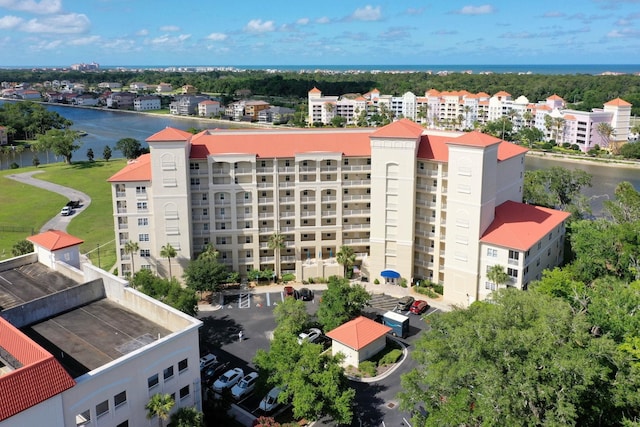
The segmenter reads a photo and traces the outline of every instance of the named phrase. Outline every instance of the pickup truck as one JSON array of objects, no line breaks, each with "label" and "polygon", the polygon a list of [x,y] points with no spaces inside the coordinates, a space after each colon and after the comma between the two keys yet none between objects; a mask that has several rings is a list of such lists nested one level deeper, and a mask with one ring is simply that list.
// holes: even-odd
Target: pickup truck
[{"label": "pickup truck", "polygon": [[69,201],[66,205],[66,207],[68,207],[71,209],[76,209],[80,207],[81,205],[81,201],[79,200],[75,200],[77,201]]},{"label": "pickup truck", "polygon": [[68,206],[64,206],[61,210],[60,215],[63,216],[68,216],[72,214],[73,213],[73,209],[72,208]]}]

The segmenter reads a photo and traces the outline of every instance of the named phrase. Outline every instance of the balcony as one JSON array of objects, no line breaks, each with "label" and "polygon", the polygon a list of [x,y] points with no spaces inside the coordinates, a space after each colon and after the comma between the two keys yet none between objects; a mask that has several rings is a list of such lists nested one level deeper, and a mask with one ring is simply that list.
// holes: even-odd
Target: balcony
[{"label": "balcony", "polygon": [[295,173],[295,167],[288,166],[290,167],[278,167],[278,172],[281,173]]},{"label": "balcony", "polygon": [[343,195],[343,201],[364,200],[370,200],[370,194],[358,194],[350,195],[346,194],[348,195]]},{"label": "balcony", "polygon": [[337,197],[335,196],[323,196],[322,198],[321,196],[321,201],[324,202],[336,201],[337,199]]},{"label": "balcony", "polygon": [[274,200],[273,198],[259,198],[258,201],[259,204],[273,204]]},{"label": "balcony", "polygon": [[122,198],[126,197],[126,192],[124,191],[117,191],[116,193],[116,197],[118,198]]},{"label": "balcony", "polygon": [[348,180],[346,181],[342,181],[343,188],[344,187],[368,187],[372,184],[370,180]]},{"label": "balcony", "polygon": [[279,200],[280,203],[294,203],[295,201],[295,197],[280,197]]},{"label": "balcony", "polygon": [[316,212],[314,211],[304,211],[304,210],[300,213],[300,217],[314,217],[316,216]]},{"label": "balcony", "polygon": [[252,174],[253,170],[252,168],[235,168],[234,171],[235,174],[238,175],[248,174]]},{"label": "balcony", "polygon": [[345,230],[366,230],[370,229],[370,224],[366,223],[367,224],[343,224],[342,229]]},{"label": "balcony", "polygon": [[347,245],[363,244],[367,244],[371,241],[369,239],[361,238],[351,238],[349,239],[343,239],[343,243]]},{"label": "balcony", "polygon": [[360,171],[370,171],[372,166],[368,165],[343,165],[341,169],[343,172]]},{"label": "balcony", "polygon": [[344,210],[343,211],[343,216],[353,216],[368,215],[370,214],[370,210],[366,210],[362,209],[361,210],[353,209],[346,209]]}]

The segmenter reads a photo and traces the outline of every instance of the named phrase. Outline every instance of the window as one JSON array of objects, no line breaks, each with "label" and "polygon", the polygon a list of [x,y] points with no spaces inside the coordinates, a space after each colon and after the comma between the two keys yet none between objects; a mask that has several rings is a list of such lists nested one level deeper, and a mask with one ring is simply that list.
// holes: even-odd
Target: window
[{"label": "window", "polygon": [[264,167],[262,168],[266,167],[266,161],[261,161],[261,167]]},{"label": "window", "polygon": [[141,233],[143,234],[139,234],[138,240],[141,242],[148,242],[149,240],[149,234],[145,233]]},{"label": "window", "polygon": [[486,282],[485,283],[485,289],[489,290],[494,291],[497,289],[497,285],[494,283],[488,281]]},{"label": "window", "polygon": [[349,161],[348,159],[344,159],[343,162],[344,165],[349,165]]},{"label": "window", "polygon": [[343,180],[348,180],[348,176],[349,175],[345,174]]},{"label": "window", "polygon": [[121,405],[125,403],[126,403],[127,399],[126,391],[123,391],[114,396],[114,407],[116,408]]},{"label": "window", "polygon": [[507,269],[507,273],[510,277],[514,278],[517,278],[518,276],[518,271],[517,269],[509,268]]},{"label": "window", "polygon": [[307,161],[303,161],[302,164],[302,166],[306,167],[307,165]]},{"label": "window", "polygon": [[261,182],[266,182],[266,176],[262,176],[261,178]]},{"label": "window", "polygon": [[164,381],[166,381],[174,376],[174,367],[172,366],[170,366],[163,370],[163,377]]},{"label": "window", "polygon": [[109,402],[110,401],[106,400],[96,405],[96,416],[99,417],[109,412]]},{"label": "window", "polygon": [[137,186],[136,189],[136,194],[146,194],[146,186]]},{"label": "window", "polygon": [[245,200],[249,200],[250,198],[250,194],[249,192],[245,192],[244,194],[244,198]]},{"label": "window", "polygon": [[150,249],[141,249],[140,252],[140,256],[143,257],[150,257]]},{"label": "window", "polygon": [[330,160],[326,160],[326,166],[331,166],[331,161]]},{"label": "window", "polygon": [[138,218],[138,226],[148,226],[148,218]]},{"label": "window", "polygon": [[419,167],[420,170],[424,170],[424,163],[422,162],[420,162],[418,163]]},{"label": "window", "polygon": [[200,168],[200,167],[199,163],[190,163],[190,169],[193,170],[199,170]]},{"label": "window", "polygon": [[540,250],[541,248],[541,242],[538,242],[538,244],[537,249]]},{"label": "window", "polygon": [[207,193],[203,193],[202,195],[202,199],[203,201],[207,201],[208,199],[208,195]]},{"label": "window", "polygon": [[179,360],[178,367],[179,372],[183,372],[184,370],[188,369],[188,359],[184,359],[180,361]]},{"label": "window", "polygon": [[307,181],[308,179],[307,175],[303,175],[302,178],[303,181]]},{"label": "window", "polygon": [[290,181],[290,176],[288,175],[285,176],[285,180],[286,182]]},{"label": "window", "polygon": [[203,216],[208,216],[208,210],[207,208],[203,208],[202,213]]},{"label": "window", "polygon": [[142,269],[140,270],[151,270],[151,265],[146,264],[142,264],[140,268]]},{"label": "window", "polygon": [[291,195],[291,191],[285,191],[284,193],[285,197],[289,197]]},{"label": "window", "polygon": [[302,194],[303,196],[307,196],[308,195],[308,191],[306,190],[304,190]]},{"label": "window", "polygon": [[179,393],[180,399],[183,399],[189,396],[189,385],[186,386],[180,389]]},{"label": "window", "polygon": [[82,426],[87,424],[91,422],[91,417],[90,410],[88,409],[83,412],[79,414],[76,415],[76,426]]},{"label": "window", "polygon": [[200,179],[198,178],[192,178],[190,179],[190,183],[192,186],[196,185],[200,185]]},{"label": "window", "polygon": [[234,165],[234,169],[238,169],[238,162],[235,162]]},{"label": "window", "polygon": [[246,229],[251,228],[251,222],[245,222],[245,227]]},{"label": "window", "polygon": [[331,190],[327,190],[326,193],[327,196],[330,196],[332,194]]},{"label": "window", "polygon": [[290,162],[289,160],[285,160],[285,167],[289,167],[290,166]]},{"label": "window", "polygon": [[509,250],[509,259],[516,260],[520,259],[519,258],[519,252],[511,250]]},{"label": "window", "polygon": [[125,421],[117,425],[116,427],[129,427],[129,425],[128,420],[125,420]]},{"label": "window", "polygon": [[146,210],[148,209],[148,205],[147,202],[137,202],[137,208],[139,211],[142,210]]},{"label": "window", "polygon": [[156,374],[148,378],[148,388],[151,389],[159,384],[159,379],[158,374]]},{"label": "window", "polygon": [[266,192],[263,191],[261,194],[261,197],[266,197],[267,193],[266,195]]},{"label": "window", "polygon": [[245,239],[245,243],[251,243],[251,236],[246,236]]}]

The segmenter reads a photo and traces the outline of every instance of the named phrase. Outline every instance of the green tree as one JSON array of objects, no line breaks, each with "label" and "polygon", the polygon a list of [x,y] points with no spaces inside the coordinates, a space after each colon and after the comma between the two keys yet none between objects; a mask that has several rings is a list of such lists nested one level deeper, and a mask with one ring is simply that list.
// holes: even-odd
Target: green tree
[{"label": "green tree", "polygon": [[508,283],[509,283],[510,278],[505,271],[504,266],[497,264],[490,267],[489,268],[486,275],[489,280],[500,288]]},{"label": "green tree", "polygon": [[633,222],[640,221],[640,194],[631,183],[627,181],[624,181],[619,183],[615,190],[615,200],[607,200],[603,202],[604,211],[609,215],[614,222],[618,223]]},{"label": "green tree", "polygon": [[306,306],[304,301],[293,298],[286,298],[274,308],[274,315],[278,330],[284,331],[284,333],[294,336],[300,332],[309,324],[310,316],[306,309]]},{"label": "green tree", "polygon": [[65,163],[70,164],[73,154],[73,152],[80,148],[80,144],[77,144],[80,138],[79,132],[69,129],[50,129],[45,134],[39,136],[36,142],[38,146],[39,151],[50,150],[57,156],[62,156]]},{"label": "green tree", "polygon": [[28,254],[34,251],[34,247],[32,243],[25,239],[17,242],[13,245],[12,250],[12,255],[17,257],[23,255]]},{"label": "green tree", "polygon": [[103,159],[107,162],[109,161],[112,156],[112,151],[109,145],[106,145],[103,150]]},{"label": "green tree", "polygon": [[531,148],[533,144],[543,140],[544,136],[543,132],[537,128],[533,127],[524,127],[517,132],[516,138],[520,140],[523,144],[528,146]]},{"label": "green tree", "polygon": [[145,406],[145,408],[147,411],[147,419],[151,420],[155,417],[159,418],[158,419],[158,423],[159,427],[163,427],[163,422],[169,418],[169,414],[175,403],[174,399],[168,394],[164,394],[156,393],[150,399]]},{"label": "green tree", "polygon": [[585,197],[581,195],[582,188],[591,186],[592,176],[585,171],[577,169],[571,170],[557,166],[546,169],[541,169],[525,172],[523,195],[523,200],[527,203],[550,207],[571,212],[577,219],[591,212],[590,207]]},{"label": "green tree", "polygon": [[483,133],[491,135],[504,140],[511,140],[511,135],[513,128],[513,124],[508,116],[504,116],[492,121],[488,121],[484,126],[482,130]]},{"label": "green tree", "polygon": [[418,365],[414,370],[402,376],[401,408],[412,410],[422,407],[426,415],[416,415],[413,421],[419,426],[504,425],[596,425],[608,416],[609,400],[608,383],[609,361],[616,354],[612,340],[592,336],[585,316],[575,314],[566,302],[548,296],[510,289],[504,289],[493,294],[492,302],[475,302],[467,310],[458,309],[431,317],[430,327],[419,339],[412,354]]},{"label": "green tree", "polygon": [[203,413],[199,411],[194,407],[183,407],[178,409],[175,413],[171,415],[170,420],[170,425],[173,427],[205,427],[204,418]]},{"label": "green tree", "polygon": [[207,291],[214,292],[218,290],[220,284],[225,283],[229,274],[226,266],[218,261],[217,257],[212,256],[207,252],[203,252],[197,259],[190,262],[185,269],[184,275],[186,286],[194,291],[202,293]]},{"label": "green tree", "polygon": [[347,120],[345,117],[341,116],[335,116],[330,120],[331,126],[338,128],[343,127],[346,125]]},{"label": "green tree", "polygon": [[94,153],[92,149],[90,148],[89,148],[86,155],[90,163],[94,161]]},{"label": "green tree", "polygon": [[579,310],[584,308],[584,302],[586,287],[583,282],[576,280],[571,270],[567,268],[562,269],[557,267],[552,270],[543,270],[541,279],[530,284],[530,290],[553,297],[563,299]]},{"label": "green tree", "polygon": [[169,276],[171,279],[172,275],[171,263],[171,259],[176,257],[177,256],[177,252],[176,250],[171,244],[167,243],[167,244],[161,247],[160,256],[164,258],[167,258],[168,262]]},{"label": "green tree", "polygon": [[356,260],[356,256],[354,252],[352,247],[343,245],[337,253],[336,255],[336,259],[339,264],[343,266],[343,276],[346,278],[350,278],[352,275],[352,270]]},{"label": "green tree", "polygon": [[612,144],[612,137],[615,136],[615,130],[610,124],[605,122],[602,122],[597,124],[596,130],[598,134],[599,134],[601,138],[603,143],[601,145],[606,148],[610,149],[613,154],[618,154],[618,147]]},{"label": "green tree", "polygon": [[285,236],[279,233],[275,233],[270,235],[267,243],[269,248],[274,251],[274,262],[276,278],[281,276],[281,261],[280,253],[281,255],[281,250],[285,248]]},{"label": "green tree", "polygon": [[319,305],[317,316],[319,323],[322,324],[325,331],[329,331],[334,329],[344,323],[360,315],[363,309],[369,301],[371,296],[364,287],[358,284],[351,285],[347,279],[332,276],[329,279],[326,291],[322,294],[322,299]]},{"label": "green tree", "polygon": [[142,154],[142,148],[141,143],[137,140],[133,138],[122,138],[116,143],[115,148],[121,152],[126,159],[134,159],[138,157]]},{"label": "green tree", "polygon": [[125,253],[130,255],[131,257],[131,270],[130,275],[135,274],[135,269],[134,258],[140,248],[138,242],[129,240],[124,246],[124,251]]}]

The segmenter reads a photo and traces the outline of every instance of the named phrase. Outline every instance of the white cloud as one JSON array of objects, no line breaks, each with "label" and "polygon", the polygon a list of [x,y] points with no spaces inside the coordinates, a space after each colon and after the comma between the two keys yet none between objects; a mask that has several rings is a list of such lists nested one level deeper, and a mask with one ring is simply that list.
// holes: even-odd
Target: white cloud
[{"label": "white cloud", "polygon": [[331,21],[330,20],[327,16],[316,19],[316,23],[321,24],[327,24]]},{"label": "white cloud", "polygon": [[134,34],[137,36],[147,36],[149,33],[150,32],[146,29],[141,29]]},{"label": "white cloud", "polygon": [[163,45],[178,45],[189,39],[192,36],[189,34],[184,34],[177,36],[171,36],[166,34],[159,37],[155,38],[150,41],[152,44]]},{"label": "white cloud", "polygon": [[0,19],[0,29],[11,29],[15,28],[23,22],[23,19],[18,17],[8,15],[1,18]]},{"label": "white cloud", "polygon": [[422,15],[425,9],[424,7],[420,8],[409,8],[406,10],[406,14],[411,15]]},{"label": "white cloud", "polygon": [[96,35],[92,35],[94,36],[90,36],[81,38],[74,39],[68,42],[69,45],[77,46],[81,46],[93,44],[99,41],[100,41],[100,36]]},{"label": "white cloud", "polygon": [[470,6],[465,6],[456,13],[467,15],[476,15],[489,14],[494,12],[495,10],[493,6],[489,5],[474,6],[468,5]]},{"label": "white cloud", "polygon": [[550,11],[543,14],[543,17],[548,18],[564,17],[566,15],[562,12],[556,11]]},{"label": "white cloud", "polygon": [[75,34],[86,32],[89,28],[90,24],[89,20],[86,15],[71,13],[69,14],[55,15],[40,19],[32,19],[23,24],[19,29],[23,31],[33,33]]},{"label": "white cloud", "polygon": [[172,25],[167,25],[165,26],[161,26],[160,29],[161,31],[166,32],[178,32],[180,31],[180,27]]},{"label": "white cloud", "polygon": [[353,14],[351,15],[351,19],[355,20],[364,21],[376,21],[380,20],[382,16],[381,11],[381,6],[373,7],[368,5],[363,8],[359,8],[355,10]]},{"label": "white cloud", "polygon": [[250,21],[245,27],[245,31],[253,33],[259,33],[272,32],[275,30],[275,26],[274,21],[264,21],[264,22],[260,19],[255,19]]},{"label": "white cloud", "polygon": [[310,21],[310,19],[308,18],[301,18],[296,21],[296,24],[301,25],[307,25]]},{"label": "white cloud", "polygon": [[228,36],[226,34],[220,33],[212,33],[205,37],[205,38],[209,40],[216,41],[222,41],[226,40]]},{"label": "white cloud", "polygon": [[32,0],[0,0],[0,6],[9,10],[21,11],[38,14],[52,14],[60,12],[62,8],[61,0],[41,0],[40,2]]},{"label": "white cloud", "polygon": [[624,29],[614,30],[610,31],[607,35],[607,37],[612,38],[635,38],[640,37],[640,31],[636,30],[632,28],[622,28]]}]

